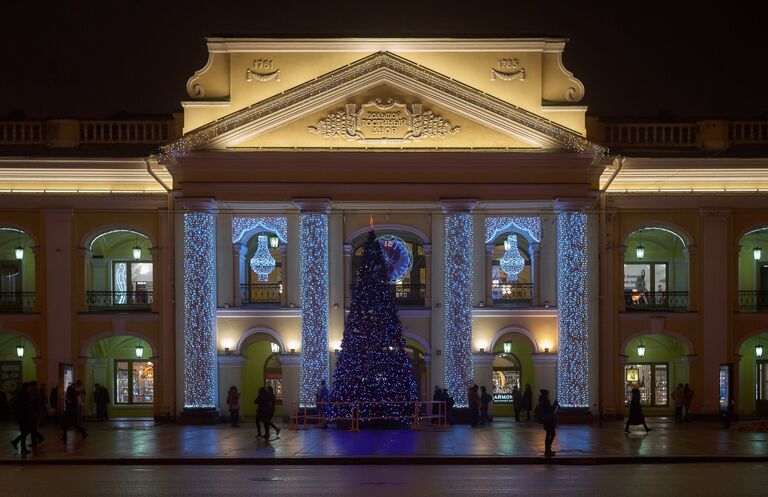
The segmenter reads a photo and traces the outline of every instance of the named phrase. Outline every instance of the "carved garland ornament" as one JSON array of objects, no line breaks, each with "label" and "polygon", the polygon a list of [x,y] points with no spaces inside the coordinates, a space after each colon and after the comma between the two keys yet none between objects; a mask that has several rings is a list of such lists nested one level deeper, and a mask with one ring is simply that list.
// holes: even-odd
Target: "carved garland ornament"
[{"label": "carved garland ornament", "polygon": [[430,110],[424,109],[421,103],[413,103],[410,107],[393,99],[383,99],[379,98],[362,105],[358,110],[356,104],[346,104],[345,109],[334,112],[319,120],[316,125],[307,127],[308,132],[331,138],[344,138],[348,140],[367,143],[399,143],[419,140],[425,138],[441,138],[458,133],[461,129]]}]

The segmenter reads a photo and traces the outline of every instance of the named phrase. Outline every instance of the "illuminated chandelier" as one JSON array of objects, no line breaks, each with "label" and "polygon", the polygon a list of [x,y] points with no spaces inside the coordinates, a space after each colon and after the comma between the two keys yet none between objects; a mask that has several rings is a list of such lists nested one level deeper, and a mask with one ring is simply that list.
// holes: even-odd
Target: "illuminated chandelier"
[{"label": "illuminated chandelier", "polygon": [[507,239],[504,243],[505,252],[500,261],[500,267],[507,275],[509,280],[516,281],[519,274],[521,273],[525,266],[525,261],[518,250],[517,235],[508,235]]},{"label": "illuminated chandelier", "polygon": [[256,251],[250,262],[250,267],[258,275],[258,281],[268,281],[268,278],[271,272],[275,269],[276,263],[269,250],[268,245],[268,237],[265,235],[258,235],[258,246]]}]

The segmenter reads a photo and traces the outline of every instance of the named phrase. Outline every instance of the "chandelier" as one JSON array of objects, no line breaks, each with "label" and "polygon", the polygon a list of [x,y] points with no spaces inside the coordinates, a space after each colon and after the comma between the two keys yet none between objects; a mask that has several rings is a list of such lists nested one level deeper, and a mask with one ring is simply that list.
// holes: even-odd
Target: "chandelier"
[{"label": "chandelier", "polygon": [[521,273],[525,266],[525,261],[518,250],[517,235],[508,235],[507,239],[504,243],[505,252],[503,256],[500,260],[500,267],[507,275],[509,280],[516,281],[519,274]]},{"label": "chandelier", "polygon": [[265,235],[258,235],[258,246],[256,251],[250,262],[250,267],[258,275],[258,281],[268,281],[268,278],[271,272],[275,269],[276,263],[269,250],[268,245],[268,237]]}]

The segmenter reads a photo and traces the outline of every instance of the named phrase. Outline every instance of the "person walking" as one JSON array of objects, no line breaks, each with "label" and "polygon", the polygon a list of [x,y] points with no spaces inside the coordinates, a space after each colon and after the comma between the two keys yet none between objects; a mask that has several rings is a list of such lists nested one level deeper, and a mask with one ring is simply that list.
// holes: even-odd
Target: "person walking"
[{"label": "person walking", "polygon": [[448,424],[453,424],[453,417],[452,410],[455,404],[455,400],[453,398],[449,393],[446,387],[443,391],[443,397],[446,403],[446,420]]},{"label": "person walking", "polygon": [[21,443],[21,455],[26,455],[30,453],[27,447],[27,437],[31,432],[31,421],[34,416],[31,403],[30,392],[31,388],[29,383],[23,383],[20,388],[16,400],[15,407],[18,426],[20,433],[11,443],[16,451]]},{"label": "person walking", "polygon": [[264,414],[263,422],[265,429],[265,439],[269,441],[269,430],[271,426],[275,431],[276,438],[278,438],[281,431],[281,429],[273,424],[272,421],[276,408],[276,397],[272,386],[267,386],[267,409]]},{"label": "person walking", "polygon": [[523,401],[523,397],[517,385],[513,387],[512,393],[513,407],[515,419],[516,423],[520,421],[520,415],[522,408]]},{"label": "person walking", "polygon": [[261,429],[267,408],[268,396],[266,388],[261,387],[258,392],[257,397],[254,401],[255,404],[257,404],[256,421],[257,429],[257,438],[263,438],[262,429]]},{"label": "person walking", "polygon": [[228,392],[227,403],[230,414],[230,421],[232,427],[239,427],[239,420],[240,408],[239,401],[240,395],[236,387],[237,386],[231,386]]},{"label": "person walking", "polygon": [[694,393],[693,388],[692,390],[687,382],[683,387],[684,407],[684,422],[690,422],[690,417],[692,400]]},{"label": "person walking", "polygon": [[541,423],[545,433],[545,457],[551,457],[556,455],[556,452],[552,451],[552,444],[556,436],[556,429],[557,423],[556,414],[559,407],[557,400],[553,403],[549,400],[549,391],[541,388],[537,406],[534,413],[537,420]]},{"label": "person walking", "polygon": [[482,386],[480,396],[481,407],[480,414],[480,424],[483,426],[492,422],[492,420],[489,414],[490,403],[492,402],[493,398],[487,391],[485,386]]},{"label": "person walking", "polygon": [[646,433],[653,430],[647,426],[642,410],[641,401],[641,394],[639,388],[633,388],[631,391],[631,399],[629,409],[629,415],[625,427],[625,433],[630,433],[630,426],[639,425],[643,425]]},{"label": "person walking", "polygon": [[477,428],[479,420],[480,398],[478,385],[475,384],[470,387],[468,391],[468,404],[470,412],[470,425]]},{"label": "person walking", "polygon": [[672,395],[672,397],[675,407],[675,423],[683,423],[683,410],[685,403],[684,393],[683,388],[683,384],[679,383]]},{"label": "person walking", "polygon": [[85,389],[81,381],[77,380],[75,383],[77,394],[77,424],[80,425],[83,423],[85,410],[84,411],[85,404],[85,400],[86,394]]},{"label": "person walking", "polygon": [[530,385],[526,384],[525,390],[522,397],[522,401],[521,410],[526,412],[526,421],[530,421],[531,417],[531,411],[533,407],[532,391]]},{"label": "person walking", "polygon": [[109,394],[106,388],[99,384],[95,384],[94,393],[94,400],[96,404],[96,416],[97,420],[102,421],[108,421],[108,405],[110,401]]},{"label": "person walking", "polygon": [[75,384],[71,384],[66,388],[64,402],[65,410],[62,416],[62,433],[61,440],[66,442],[67,438],[67,433],[70,426],[74,427],[81,435],[83,440],[87,439],[88,433],[81,425],[79,421],[80,416],[79,409],[81,394],[80,389],[83,385],[79,379]]},{"label": "person walking", "polygon": [[28,393],[30,413],[29,422],[29,430],[31,437],[31,445],[35,446],[44,440],[44,437],[38,432],[38,424],[40,409],[40,400],[38,386],[36,381],[30,381],[28,387]]}]

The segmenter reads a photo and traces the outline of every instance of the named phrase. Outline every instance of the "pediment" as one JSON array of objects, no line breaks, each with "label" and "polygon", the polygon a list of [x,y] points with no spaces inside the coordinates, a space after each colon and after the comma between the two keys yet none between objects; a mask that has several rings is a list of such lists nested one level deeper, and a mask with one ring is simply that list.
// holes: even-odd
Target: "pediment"
[{"label": "pediment", "polygon": [[559,150],[603,154],[603,149],[589,142],[579,134],[533,113],[501,100],[389,52],[379,52],[198,128],[164,148],[164,156],[180,157],[193,150],[279,147],[335,148],[339,147],[458,148],[519,148],[541,150]]}]

